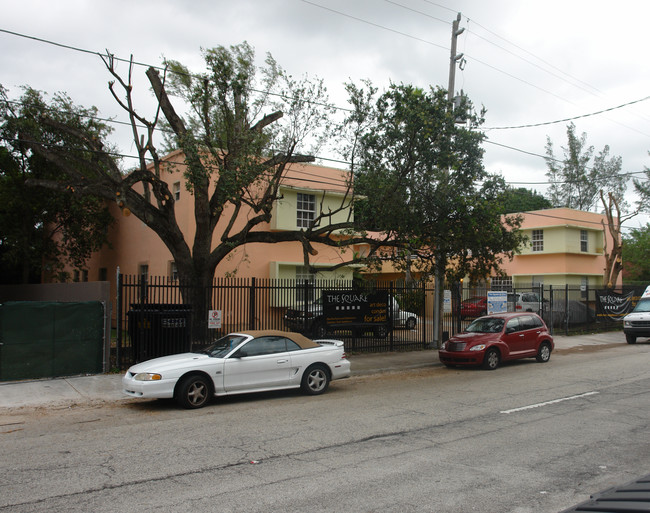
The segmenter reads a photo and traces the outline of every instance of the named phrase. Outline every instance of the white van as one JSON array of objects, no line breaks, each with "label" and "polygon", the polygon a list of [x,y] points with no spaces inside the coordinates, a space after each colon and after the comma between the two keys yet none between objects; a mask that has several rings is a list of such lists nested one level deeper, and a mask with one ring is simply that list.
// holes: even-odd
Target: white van
[{"label": "white van", "polygon": [[623,321],[626,340],[628,344],[635,344],[637,337],[650,337],[650,286],[648,286],[639,300],[631,313],[624,317]]}]

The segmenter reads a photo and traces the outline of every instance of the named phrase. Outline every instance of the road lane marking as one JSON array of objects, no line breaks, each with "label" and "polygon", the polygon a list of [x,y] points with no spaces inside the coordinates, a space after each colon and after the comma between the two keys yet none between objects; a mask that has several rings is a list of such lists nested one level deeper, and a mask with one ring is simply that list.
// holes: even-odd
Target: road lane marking
[{"label": "road lane marking", "polygon": [[500,413],[504,414],[508,414],[522,411],[541,407],[566,401],[582,398],[589,396],[598,394],[599,392],[594,391],[581,394],[567,397],[554,400],[521,407],[508,410],[501,411]]}]

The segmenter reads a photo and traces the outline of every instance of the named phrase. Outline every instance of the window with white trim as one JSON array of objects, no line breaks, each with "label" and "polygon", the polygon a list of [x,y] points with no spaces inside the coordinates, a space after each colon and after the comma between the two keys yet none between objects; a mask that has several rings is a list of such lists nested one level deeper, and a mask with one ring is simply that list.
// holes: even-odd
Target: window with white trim
[{"label": "window with white trim", "polygon": [[[309,301],[313,301],[314,297],[314,289],[313,285],[314,281],[314,274],[310,272],[308,266],[296,266],[296,299],[299,301],[305,301],[305,297]],[[307,292],[307,296],[305,296],[305,291]]]},{"label": "window with white trim", "polygon": [[580,230],[580,247],[582,252],[588,252],[588,234],[587,230]]},{"label": "window with white trim", "polygon": [[149,268],[148,264],[140,264],[138,269],[139,273],[138,273],[142,281],[142,282],[147,283],[148,281]]},{"label": "window with white trim", "polygon": [[309,228],[315,217],[316,206],[315,195],[310,194],[298,193],[297,196],[297,228]]},{"label": "window with white trim", "polygon": [[503,277],[493,277],[491,280],[491,290],[496,291],[512,291],[513,285],[512,276],[505,276]]},{"label": "window with white trim", "polygon": [[172,186],[172,191],[175,202],[176,201],[180,200],[181,186],[180,182],[174,182]]},{"label": "window with white trim", "polygon": [[543,230],[532,230],[532,252],[540,252],[544,250],[544,245]]}]

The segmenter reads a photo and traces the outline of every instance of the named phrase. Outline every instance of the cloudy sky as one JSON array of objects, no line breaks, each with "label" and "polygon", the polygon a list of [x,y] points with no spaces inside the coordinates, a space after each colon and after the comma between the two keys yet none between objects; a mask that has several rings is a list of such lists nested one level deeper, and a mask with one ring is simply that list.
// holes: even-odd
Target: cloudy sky
[{"label": "cloudy sky", "polygon": [[[599,151],[609,144],[611,156],[622,156],[624,173],[641,173],[650,162],[650,68],[647,64],[647,24],[650,17],[650,2],[635,0],[547,0],[543,2],[512,0],[61,0],[0,0],[0,81],[16,98],[23,84],[51,93],[65,90],[77,104],[98,106],[103,116],[125,119],[106,88],[109,76],[98,56],[88,53],[108,50],[118,57],[158,66],[164,57],[179,60],[197,72],[202,70],[200,49],[248,41],[256,50],[260,62],[269,51],[281,66],[297,78],[305,74],[324,79],[335,105],[347,107],[343,84],[368,79],[381,88],[392,82],[448,88],[451,24],[459,12],[464,31],[459,37],[457,52],[465,54],[462,69],[456,69],[456,90],[462,89],[475,104],[487,108],[485,165],[489,171],[502,174],[510,184],[546,192],[544,152],[547,135],[554,141],[557,157],[566,143],[566,120],[573,118],[578,133],[587,133],[587,143]],[[134,82],[143,105],[147,105],[147,84],[143,67],[136,68]],[[133,153],[127,132],[117,126],[114,139],[124,154]],[[629,228],[647,222],[647,216],[640,216],[626,223]]]}]

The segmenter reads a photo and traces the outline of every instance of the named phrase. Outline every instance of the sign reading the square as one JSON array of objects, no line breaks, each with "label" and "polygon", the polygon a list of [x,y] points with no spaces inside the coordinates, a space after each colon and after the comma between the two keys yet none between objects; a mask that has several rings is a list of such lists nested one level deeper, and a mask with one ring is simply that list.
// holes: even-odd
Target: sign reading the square
[{"label": "sign reading the square", "polygon": [[322,291],[323,312],[327,326],[334,327],[386,324],[388,320],[388,291],[359,292],[335,290],[337,291]]}]

